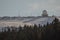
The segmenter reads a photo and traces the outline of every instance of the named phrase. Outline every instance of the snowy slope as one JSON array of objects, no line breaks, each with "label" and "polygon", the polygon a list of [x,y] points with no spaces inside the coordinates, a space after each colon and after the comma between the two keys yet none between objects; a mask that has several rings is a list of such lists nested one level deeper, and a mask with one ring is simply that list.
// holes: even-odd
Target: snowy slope
[{"label": "snowy slope", "polygon": [[46,22],[51,23],[52,23],[52,22],[54,19],[54,17],[36,17],[32,18],[21,18],[21,21],[20,19],[18,20],[19,19],[13,20],[1,21],[0,22],[0,27],[9,26],[17,26],[22,25],[20,26],[27,24],[25,25],[30,25],[37,24],[46,25],[48,23]]},{"label": "snowy slope", "polygon": [[48,23],[46,22],[51,23],[53,23],[51,22],[55,19],[52,17],[42,17],[44,18],[40,18],[33,21],[31,21],[28,23],[35,24],[39,24],[44,25]]}]

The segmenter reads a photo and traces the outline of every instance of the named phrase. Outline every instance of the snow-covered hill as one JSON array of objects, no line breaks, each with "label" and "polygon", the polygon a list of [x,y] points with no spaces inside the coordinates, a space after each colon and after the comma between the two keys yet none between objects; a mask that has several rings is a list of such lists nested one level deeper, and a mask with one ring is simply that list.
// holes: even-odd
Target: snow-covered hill
[{"label": "snow-covered hill", "polygon": [[46,25],[48,23],[52,23],[52,22],[54,19],[54,17],[41,17],[43,18],[39,18],[33,21],[30,21],[31,24],[36,24],[39,25],[37,24]]},{"label": "snow-covered hill", "polygon": [[19,25],[24,26],[26,24],[27,25],[31,25],[35,24],[39,25],[37,24],[46,25],[48,23],[52,23],[52,22],[54,19],[54,17],[37,17],[25,18],[21,17],[23,18],[21,18],[18,20],[19,19],[9,20],[0,20],[0,27],[11,26],[17,26],[18,28]]}]

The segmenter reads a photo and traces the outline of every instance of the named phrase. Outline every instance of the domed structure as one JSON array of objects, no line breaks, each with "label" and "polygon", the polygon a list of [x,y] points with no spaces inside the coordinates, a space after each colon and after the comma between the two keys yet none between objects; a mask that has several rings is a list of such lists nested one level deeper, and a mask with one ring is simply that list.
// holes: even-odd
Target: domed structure
[{"label": "domed structure", "polygon": [[44,17],[48,17],[47,11],[45,10],[43,10],[42,15]]}]

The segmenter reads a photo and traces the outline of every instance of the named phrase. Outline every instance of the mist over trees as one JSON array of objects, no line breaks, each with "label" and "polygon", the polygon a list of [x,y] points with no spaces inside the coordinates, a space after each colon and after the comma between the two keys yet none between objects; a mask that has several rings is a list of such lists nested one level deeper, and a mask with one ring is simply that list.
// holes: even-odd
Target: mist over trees
[{"label": "mist over trees", "polygon": [[0,40],[60,40],[60,23],[58,19],[56,17],[51,24],[46,23],[48,24],[47,25],[41,26],[40,24],[36,25],[36,24],[33,26],[24,25],[24,27],[19,26],[18,28],[16,27],[8,27],[2,28],[2,32],[0,32]]}]

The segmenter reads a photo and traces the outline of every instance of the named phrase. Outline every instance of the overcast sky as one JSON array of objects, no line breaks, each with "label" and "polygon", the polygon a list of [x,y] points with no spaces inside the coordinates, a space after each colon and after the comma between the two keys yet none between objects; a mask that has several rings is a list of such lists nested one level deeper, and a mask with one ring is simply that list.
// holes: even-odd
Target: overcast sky
[{"label": "overcast sky", "polygon": [[50,16],[53,15],[60,16],[60,0],[0,0],[0,16],[20,16],[18,15],[23,16],[41,16],[43,10],[47,10],[47,11]]}]

